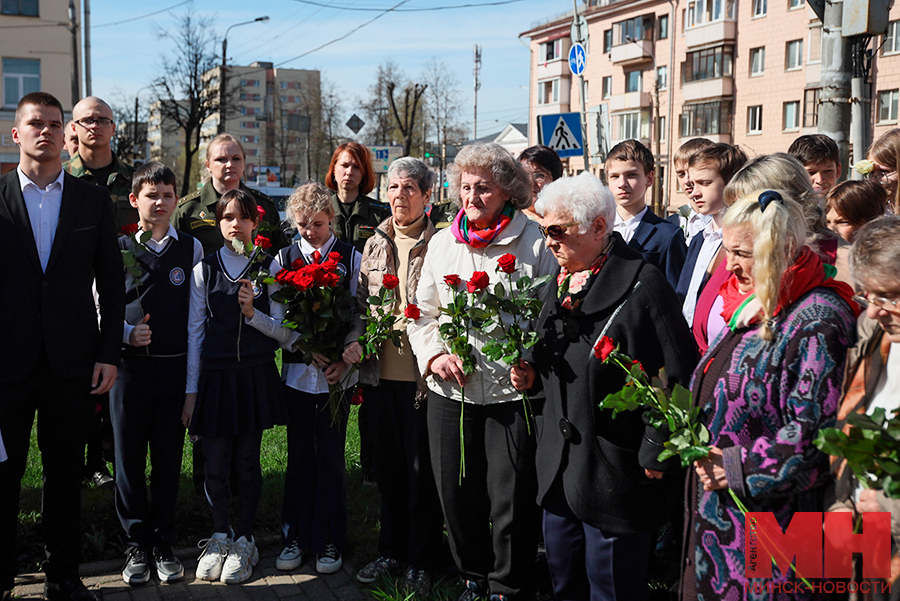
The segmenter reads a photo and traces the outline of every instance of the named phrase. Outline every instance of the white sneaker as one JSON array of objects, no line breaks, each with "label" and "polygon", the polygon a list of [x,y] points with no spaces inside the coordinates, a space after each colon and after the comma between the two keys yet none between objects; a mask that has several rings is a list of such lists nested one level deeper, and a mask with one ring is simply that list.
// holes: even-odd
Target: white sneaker
[{"label": "white sneaker", "polygon": [[248,541],[243,535],[231,544],[228,554],[221,572],[221,582],[228,584],[239,584],[249,579],[252,574],[254,566],[258,563],[259,555],[254,538]]},{"label": "white sneaker", "polygon": [[340,554],[332,543],[328,543],[324,553],[317,555],[316,569],[318,573],[327,574],[331,574],[340,570],[342,566],[342,558]]},{"label": "white sneaker", "polygon": [[198,579],[210,581],[218,581],[221,575],[223,566],[230,547],[232,543],[230,536],[225,533],[214,533],[211,538],[202,540],[197,544],[202,550],[195,573]]},{"label": "white sneaker", "polygon": [[297,541],[293,541],[283,549],[276,561],[276,568],[280,570],[287,571],[293,570],[298,568],[307,560],[309,553],[307,550],[301,550]]}]

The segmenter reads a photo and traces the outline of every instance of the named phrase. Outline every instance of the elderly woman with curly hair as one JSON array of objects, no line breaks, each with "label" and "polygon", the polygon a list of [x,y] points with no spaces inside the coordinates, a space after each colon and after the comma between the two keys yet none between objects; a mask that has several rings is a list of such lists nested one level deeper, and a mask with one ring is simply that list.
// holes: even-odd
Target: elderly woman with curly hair
[{"label": "elderly woman with curly hair", "polygon": [[[465,290],[467,281],[494,286],[500,279],[497,259],[506,254],[514,255],[517,273],[535,278],[550,273],[556,265],[552,255],[545,249],[538,226],[521,212],[531,204],[531,184],[523,168],[498,144],[474,144],[463,148],[450,168],[450,191],[462,207],[450,226],[432,237],[415,296],[422,316],[406,329],[420,372],[428,384],[427,421],[432,465],[449,537],[452,554],[466,586],[460,598],[466,601],[480,597],[498,600],[524,598],[528,589],[536,545],[534,523],[536,480],[534,460],[535,439],[529,428],[521,394],[511,385],[508,366],[499,360],[490,360],[480,349],[499,332],[487,335],[473,327],[468,332],[476,367],[466,375],[461,358],[451,352],[438,330],[447,319],[439,310],[452,304],[457,290]],[[465,473],[461,478],[460,460],[464,451]]]},{"label": "elderly woman with curly hair", "polygon": [[[855,341],[856,306],[852,301],[852,288],[833,279],[834,268],[823,264],[819,256],[806,246],[807,230],[803,208],[784,191],[759,190],[749,193],[729,207],[723,226],[723,245],[729,278],[720,288],[727,327],[701,359],[692,380],[693,399],[700,408],[700,421],[709,428],[711,450],[708,457],[696,462],[686,486],[685,552],[682,558],[681,599],[806,599],[777,588],[760,596],[746,589],[744,542],[745,517],[727,488],[753,512],[772,512],[782,528],[787,527],[795,511],[809,511],[821,506],[822,486],[829,482],[828,458],[811,443],[820,429],[834,426],[847,350]],[[794,576],[773,565],[772,583],[782,585]]]}]

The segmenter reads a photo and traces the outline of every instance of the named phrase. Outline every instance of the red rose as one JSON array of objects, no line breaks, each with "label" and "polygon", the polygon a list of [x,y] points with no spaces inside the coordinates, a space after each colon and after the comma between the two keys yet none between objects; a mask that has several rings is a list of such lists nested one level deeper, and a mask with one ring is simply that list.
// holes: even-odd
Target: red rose
[{"label": "red rose", "polygon": [[607,336],[603,336],[594,347],[594,355],[602,361],[606,361],[609,356],[615,349],[615,343]]},{"label": "red rose", "polygon": [[297,287],[303,290],[307,289],[313,286],[315,282],[315,277],[311,273],[307,272],[299,272],[295,280]]},{"label": "red rose", "polygon": [[291,263],[290,267],[294,270],[298,270],[305,266],[306,264],[305,260],[301,257]]},{"label": "red rose", "polygon": [[138,232],[140,228],[138,224],[134,223],[135,224],[130,224],[126,225],[121,228],[121,234],[128,236],[132,236]]},{"label": "red rose", "polygon": [[639,361],[634,360],[633,362],[632,360],[632,367],[634,366],[638,366],[642,372],[644,369],[642,365]]},{"label": "red rose", "polygon": [[479,293],[485,289],[489,284],[489,277],[486,272],[481,271],[477,271],[472,274],[471,278],[467,283],[467,288],[470,293]]},{"label": "red rose", "polygon": [[507,253],[498,258],[498,265],[501,270],[506,273],[509,274],[513,273],[516,269],[515,264],[516,259],[515,256],[509,253]]},{"label": "red rose", "polygon": [[258,220],[263,220],[265,217],[266,212],[264,208],[257,204],[256,208],[258,217]]},{"label": "red rose", "polygon": [[389,290],[395,289],[399,284],[399,279],[395,276],[391,274],[386,274],[383,276],[382,285],[383,287]]},{"label": "red rose", "polygon": [[330,252],[327,256],[328,259],[335,262],[336,263],[340,261],[341,257],[340,253],[336,252]]},{"label": "red rose", "polygon": [[404,311],[404,316],[410,319],[415,320],[420,318],[421,314],[420,309],[414,304],[408,304]]},{"label": "red rose", "polygon": [[259,247],[263,249],[267,249],[272,247],[271,241],[266,237],[258,234],[254,240],[254,245]]},{"label": "red rose", "polygon": [[459,285],[461,281],[460,276],[454,274],[444,276],[444,281],[448,286],[455,287]]}]

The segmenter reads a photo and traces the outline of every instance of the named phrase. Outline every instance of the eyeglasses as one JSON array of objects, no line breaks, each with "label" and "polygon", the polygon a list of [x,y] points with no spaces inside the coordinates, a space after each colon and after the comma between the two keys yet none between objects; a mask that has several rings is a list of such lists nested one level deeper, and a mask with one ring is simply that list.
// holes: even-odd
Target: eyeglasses
[{"label": "eyeglasses", "polygon": [[549,236],[552,240],[558,241],[562,240],[566,234],[566,229],[571,226],[580,225],[580,222],[569,222],[571,223],[556,224],[545,227],[543,226],[539,226],[540,232],[545,238]]},{"label": "eyeglasses", "polygon": [[80,125],[86,129],[89,129],[95,125],[98,125],[103,128],[107,128],[113,125],[113,120],[106,118],[102,117],[98,119],[88,118],[83,118],[74,122]]},{"label": "eyeglasses", "polygon": [[543,173],[536,171],[531,175],[532,180],[537,183],[542,183],[547,180],[547,175]]},{"label": "eyeglasses", "polygon": [[896,311],[899,303],[900,305],[900,298],[893,300],[883,297],[870,296],[870,293],[866,292],[861,292],[861,293],[853,296],[852,299],[863,307],[867,307],[871,305],[887,311]]},{"label": "eyeglasses", "polygon": [[897,170],[887,171],[877,169],[870,172],[870,177],[879,181],[882,182],[889,180],[893,176],[897,174]]}]

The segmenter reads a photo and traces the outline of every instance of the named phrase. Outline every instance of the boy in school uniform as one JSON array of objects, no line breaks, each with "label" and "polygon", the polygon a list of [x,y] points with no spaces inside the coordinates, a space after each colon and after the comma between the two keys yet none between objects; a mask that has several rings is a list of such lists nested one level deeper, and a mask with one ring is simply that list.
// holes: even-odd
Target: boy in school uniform
[{"label": "boy in school uniform", "polygon": [[709,216],[699,213],[691,198],[693,184],[688,175],[688,167],[690,159],[696,152],[713,144],[710,140],[703,138],[693,138],[680,146],[676,151],[673,157],[673,165],[680,190],[687,196],[688,204],[683,205],[674,213],[667,218],[668,221],[682,228],[685,238],[685,244],[689,247],[692,239],[704,229],[710,220]]},{"label": "boy in school uniform", "polygon": [[[115,445],[116,510],[125,533],[128,548],[122,574],[123,580],[130,585],[146,583],[151,577],[151,561],[161,582],[175,581],[183,576],[183,567],[172,551],[175,534],[175,511],[184,439],[184,429],[181,418],[186,378],[190,273],[203,256],[201,242],[169,225],[169,219],[177,204],[175,174],[159,162],[149,162],[135,171],[129,201],[139,214],[137,240],[150,231],[151,235],[144,244],[136,244],[130,235],[119,238],[120,250],[132,252],[142,273],[138,280],[126,269],[126,309],[119,377],[111,392],[110,409]],[[145,468],[149,445],[151,465],[150,494],[148,499]]]},{"label": "boy in school uniform", "polygon": [[839,151],[835,141],[823,134],[802,135],[795,139],[788,150],[788,154],[796,158],[802,163],[809,174],[813,187],[824,198],[840,179],[842,172]]},{"label": "boy in school uniform", "polygon": [[660,269],[674,288],[677,284],[686,255],[686,246],[681,228],[655,215],[645,204],[645,191],[652,187],[654,179],[654,157],[648,149],[636,140],[626,140],[613,147],[608,154],[605,167],[610,190],[613,194],[616,204],[616,217],[613,230],[619,233],[629,246],[641,253],[645,260]]}]

